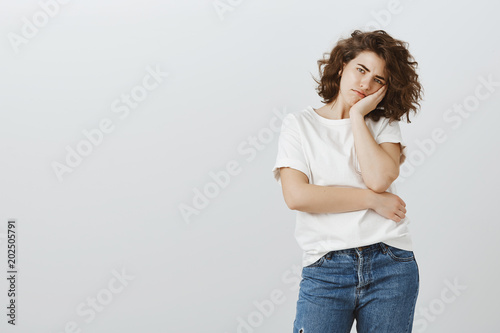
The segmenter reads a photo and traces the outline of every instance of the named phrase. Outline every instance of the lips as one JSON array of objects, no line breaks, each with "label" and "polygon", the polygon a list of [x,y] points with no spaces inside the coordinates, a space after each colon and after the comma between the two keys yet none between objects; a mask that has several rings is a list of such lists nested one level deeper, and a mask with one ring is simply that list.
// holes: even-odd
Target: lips
[{"label": "lips", "polygon": [[353,91],[357,93],[358,95],[359,96],[363,98],[367,96],[366,95],[358,91],[353,89]]}]

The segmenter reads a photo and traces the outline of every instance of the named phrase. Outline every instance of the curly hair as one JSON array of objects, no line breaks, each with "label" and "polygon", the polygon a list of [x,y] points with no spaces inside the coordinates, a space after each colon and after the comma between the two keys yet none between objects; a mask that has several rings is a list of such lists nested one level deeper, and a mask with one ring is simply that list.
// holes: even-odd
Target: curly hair
[{"label": "curly hair", "polygon": [[383,30],[377,30],[370,32],[363,32],[359,30],[353,30],[350,38],[340,39],[330,53],[324,53],[323,58],[317,61],[321,77],[319,81],[313,77],[314,81],[318,84],[316,91],[323,99],[322,103],[330,103],[336,99],[340,90],[340,76],[339,71],[343,70],[343,65],[355,58],[363,51],[372,51],[384,60],[388,75],[387,82],[387,90],[384,97],[377,107],[365,116],[377,121],[383,116],[390,119],[399,121],[406,113],[407,122],[411,123],[408,115],[410,111],[416,113],[423,90],[422,86],[419,82],[416,70],[418,64],[408,50],[408,43],[393,38]]}]

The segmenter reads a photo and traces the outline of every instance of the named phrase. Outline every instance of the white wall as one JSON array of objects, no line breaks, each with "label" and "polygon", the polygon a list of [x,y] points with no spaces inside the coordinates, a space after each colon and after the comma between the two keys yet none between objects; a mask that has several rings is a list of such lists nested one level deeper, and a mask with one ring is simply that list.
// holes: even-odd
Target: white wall
[{"label": "white wall", "polygon": [[[491,1],[356,1],[244,1],[240,0],[142,1],[0,1],[1,96],[0,101],[0,257],[3,276],[7,274],[7,220],[17,219],[17,327],[6,324],[7,279],[0,279],[1,332],[215,332],[292,332],[302,251],[294,240],[295,212],[288,209],[271,172],[276,156],[281,114],[320,104],[311,75],[318,75],[316,61],[340,39],[356,28],[381,28],[410,44],[426,92],[420,113],[401,129],[411,151],[398,182],[399,195],[406,201],[421,282],[413,332],[493,332],[499,324],[496,311],[498,263],[496,246],[500,227],[495,217],[499,187],[498,126],[500,119],[500,44],[497,14],[500,6]],[[197,190],[214,194],[188,217],[181,215],[182,207],[193,207]],[[216,186],[211,175],[231,169],[227,185]],[[425,146],[438,128],[447,135],[445,141]],[[264,314],[257,304],[267,303],[278,294],[280,302]],[[66,161],[69,149],[79,149],[87,156],[72,157],[73,168]],[[121,99],[132,93],[142,101],[130,107]],[[58,178],[54,163],[68,167]],[[242,329],[242,321],[254,323],[252,329]],[[161,71],[154,82],[147,71]],[[226,11],[218,13],[213,4],[225,5]],[[92,133],[95,145],[87,140],[84,131]],[[121,284],[115,276],[122,274],[128,276]],[[488,91],[483,80],[494,81]],[[450,289],[454,283],[466,289]],[[108,133],[97,135],[98,127]]]}]

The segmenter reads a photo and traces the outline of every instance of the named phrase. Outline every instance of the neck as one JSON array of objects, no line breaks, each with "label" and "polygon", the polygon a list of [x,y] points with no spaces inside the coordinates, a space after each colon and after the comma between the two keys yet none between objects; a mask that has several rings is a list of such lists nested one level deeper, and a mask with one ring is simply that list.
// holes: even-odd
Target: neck
[{"label": "neck", "polygon": [[345,119],[350,118],[350,110],[351,106],[344,102],[341,95],[339,94],[335,100],[325,105],[325,110],[331,118],[336,119]]}]

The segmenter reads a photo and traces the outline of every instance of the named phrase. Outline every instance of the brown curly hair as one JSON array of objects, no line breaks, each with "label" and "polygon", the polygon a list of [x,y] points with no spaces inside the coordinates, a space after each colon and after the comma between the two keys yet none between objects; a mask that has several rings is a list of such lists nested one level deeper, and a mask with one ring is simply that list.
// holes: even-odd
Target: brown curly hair
[{"label": "brown curly hair", "polygon": [[364,51],[371,51],[375,53],[385,61],[388,76],[387,81],[387,91],[384,97],[374,110],[365,115],[377,122],[382,116],[390,119],[399,121],[406,113],[407,122],[411,123],[408,115],[410,111],[416,113],[424,89],[419,82],[416,70],[418,64],[408,50],[408,43],[393,38],[383,30],[377,30],[369,32],[363,32],[359,30],[353,30],[350,38],[340,39],[330,53],[324,53],[323,58],[317,61],[321,77],[319,81],[313,77],[318,86],[316,90],[323,99],[322,103],[330,103],[336,99],[340,90],[340,76],[339,71],[343,70],[343,66]]}]

